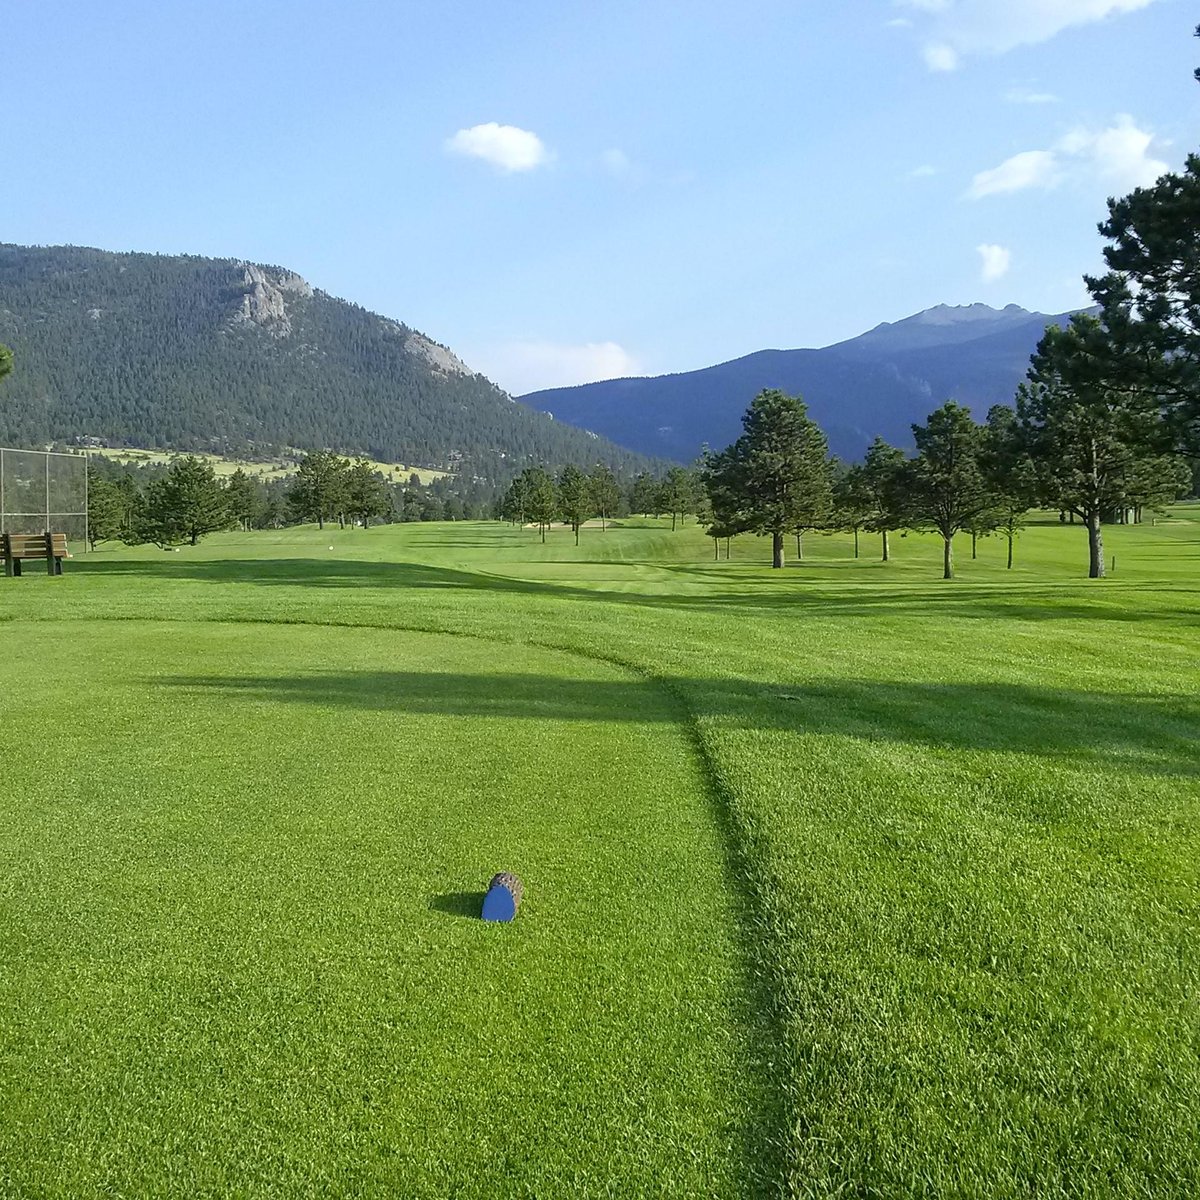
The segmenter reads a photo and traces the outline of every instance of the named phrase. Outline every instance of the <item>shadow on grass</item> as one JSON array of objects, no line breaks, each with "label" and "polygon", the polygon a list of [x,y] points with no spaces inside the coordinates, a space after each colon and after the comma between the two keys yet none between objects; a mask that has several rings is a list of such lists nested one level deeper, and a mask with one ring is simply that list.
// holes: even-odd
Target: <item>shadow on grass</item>
[{"label": "shadow on grass", "polygon": [[455,892],[439,894],[432,899],[429,905],[430,910],[457,917],[480,919],[485,892]]},{"label": "shadow on grass", "polygon": [[[712,566],[654,563],[655,569],[668,579],[711,585],[712,590],[693,593],[653,593],[579,586],[550,579],[540,580],[406,562],[374,562],[333,558],[255,559],[171,559],[82,560],[75,568],[82,574],[320,589],[381,588],[475,592],[554,599],[583,599],[651,609],[728,614],[736,610],[841,616],[866,615],[905,617],[936,612],[939,616],[974,619],[1155,621],[1193,623],[1200,615],[1200,587],[1171,586],[1170,597],[1185,602],[1174,607],[1134,590],[1103,591],[1105,583],[1088,585],[1086,580],[1063,580],[1056,584],[947,582],[909,576],[883,581],[875,571],[862,580],[830,579],[823,575],[828,564],[816,563],[764,578],[762,568],[743,564]],[[1097,589],[1085,599],[1062,590],[1077,584]],[[577,562],[538,564],[541,570],[571,569]],[[629,564],[613,562],[600,564],[618,569]]]},{"label": "shadow on grass", "polygon": [[[1007,683],[931,683],[854,680],[765,685],[744,680],[677,680],[698,715],[735,727],[847,736],[873,742],[883,740],[937,749],[1012,752],[1147,774],[1200,776],[1200,697],[1187,694],[1099,693]],[[654,682],[638,680],[595,681],[535,674],[375,671],[278,676],[188,676],[147,681],[173,689],[292,704],[306,704],[428,716],[603,722],[674,722],[678,716],[663,704],[661,691]]]}]

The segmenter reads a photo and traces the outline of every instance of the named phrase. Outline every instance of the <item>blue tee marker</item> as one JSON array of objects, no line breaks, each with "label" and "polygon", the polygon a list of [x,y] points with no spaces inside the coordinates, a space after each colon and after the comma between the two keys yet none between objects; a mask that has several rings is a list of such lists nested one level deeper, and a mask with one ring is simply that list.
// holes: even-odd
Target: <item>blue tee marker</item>
[{"label": "blue tee marker", "polygon": [[500,872],[492,878],[482,906],[482,919],[486,921],[511,922],[515,916],[523,895],[523,884],[517,876],[508,872]]}]

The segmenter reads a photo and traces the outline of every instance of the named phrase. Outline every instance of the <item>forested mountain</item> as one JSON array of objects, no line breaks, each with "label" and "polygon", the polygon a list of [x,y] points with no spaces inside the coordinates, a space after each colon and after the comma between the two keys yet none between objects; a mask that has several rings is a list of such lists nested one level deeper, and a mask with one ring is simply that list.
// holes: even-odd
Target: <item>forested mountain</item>
[{"label": "forested mountain", "polygon": [[802,395],[812,416],[828,434],[831,451],[846,459],[858,459],[876,434],[906,449],[912,445],[911,426],[951,397],[983,417],[993,404],[1011,402],[1047,323],[1064,323],[1067,315],[1046,316],[1011,305],[1001,311],[977,304],[960,307],[939,306],[896,323],[886,323],[857,338],[822,349],[767,350],[702,370],[652,378],[623,379],[537,392],[521,397],[526,403],[639,451],[687,461],[697,456],[703,443],[717,449],[733,442],[740,433],[740,418],[750,401],[765,387]]},{"label": "forested mountain", "polygon": [[90,438],[139,447],[248,453],[289,447],[324,448],[424,466],[455,467],[466,459],[480,476],[508,475],[529,462],[605,462],[625,471],[646,465],[643,458],[524,406],[412,328],[321,292],[288,270],[231,260],[109,252],[79,247],[25,247],[0,243],[0,342],[15,351],[14,369],[0,392],[0,444],[31,445]]}]

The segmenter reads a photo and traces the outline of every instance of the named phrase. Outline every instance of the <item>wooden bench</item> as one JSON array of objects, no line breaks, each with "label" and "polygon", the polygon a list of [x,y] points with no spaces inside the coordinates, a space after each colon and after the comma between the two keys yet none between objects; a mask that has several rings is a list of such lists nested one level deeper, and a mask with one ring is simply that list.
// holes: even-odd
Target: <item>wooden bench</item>
[{"label": "wooden bench", "polygon": [[23,559],[44,559],[47,564],[47,572],[51,575],[62,575],[62,560],[67,556],[67,542],[65,533],[46,532],[41,534],[0,534],[0,557],[4,561],[5,576],[21,576]]}]

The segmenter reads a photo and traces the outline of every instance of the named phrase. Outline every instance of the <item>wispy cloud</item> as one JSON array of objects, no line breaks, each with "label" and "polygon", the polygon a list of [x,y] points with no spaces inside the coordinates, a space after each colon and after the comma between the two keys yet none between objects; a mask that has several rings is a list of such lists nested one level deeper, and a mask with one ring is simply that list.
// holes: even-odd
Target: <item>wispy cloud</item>
[{"label": "wispy cloud", "polygon": [[474,354],[483,372],[515,396],[547,388],[573,385],[641,374],[642,369],[637,359],[621,345],[612,341],[573,344],[529,340],[508,343]]},{"label": "wispy cloud", "polygon": [[1000,244],[980,244],[976,249],[981,259],[981,280],[985,283],[992,283],[1002,278],[1008,273],[1011,263],[1011,251]]},{"label": "wispy cloud", "polygon": [[1050,92],[1018,87],[1010,89],[1006,92],[1004,98],[1008,103],[1030,105],[1040,105],[1060,102],[1060,97]]},{"label": "wispy cloud", "polygon": [[615,177],[627,177],[633,170],[633,163],[625,152],[618,148],[610,148],[602,153],[600,160],[602,166],[606,172]]},{"label": "wispy cloud", "polygon": [[901,7],[922,15],[915,20],[922,33],[922,52],[929,69],[940,71],[953,70],[965,57],[1003,53],[1022,45],[1044,42],[1068,28],[1140,10],[1156,0],[894,0]]},{"label": "wispy cloud", "polygon": [[922,164],[910,170],[906,173],[906,178],[911,179],[920,179],[933,177],[940,173],[938,169],[932,165],[928,164]]},{"label": "wispy cloud", "polygon": [[458,131],[445,142],[447,152],[482,160],[505,173],[529,171],[550,162],[550,153],[536,133],[513,126],[489,122]]},{"label": "wispy cloud", "polygon": [[934,42],[925,45],[922,53],[927,66],[933,71],[940,72],[949,72],[957,70],[960,60],[959,52],[950,44],[943,42]]},{"label": "wispy cloud", "polygon": [[1080,127],[1070,132],[1048,149],[1025,151],[1012,156],[997,166],[976,174],[967,192],[968,197],[974,199],[1032,189],[1046,190],[1055,187],[1067,177],[1093,178],[1122,192],[1149,185],[1168,170],[1168,164],[1150,154],[1155,139],[1151,132],[1138,127],[1131,116],[1122,114],[1110,127],[1097,131]]},{"label": "wispy cloud", "polygon": [[1061,178],[1057,155],[1053,151],[1036,150],[1022,152],[1012,156],[996,167],[979,172],[974,177],[967,195],[974,199],[979,199],[989,195],[1009,193],[1034,188],[1048,189],[1056,185]]}]

